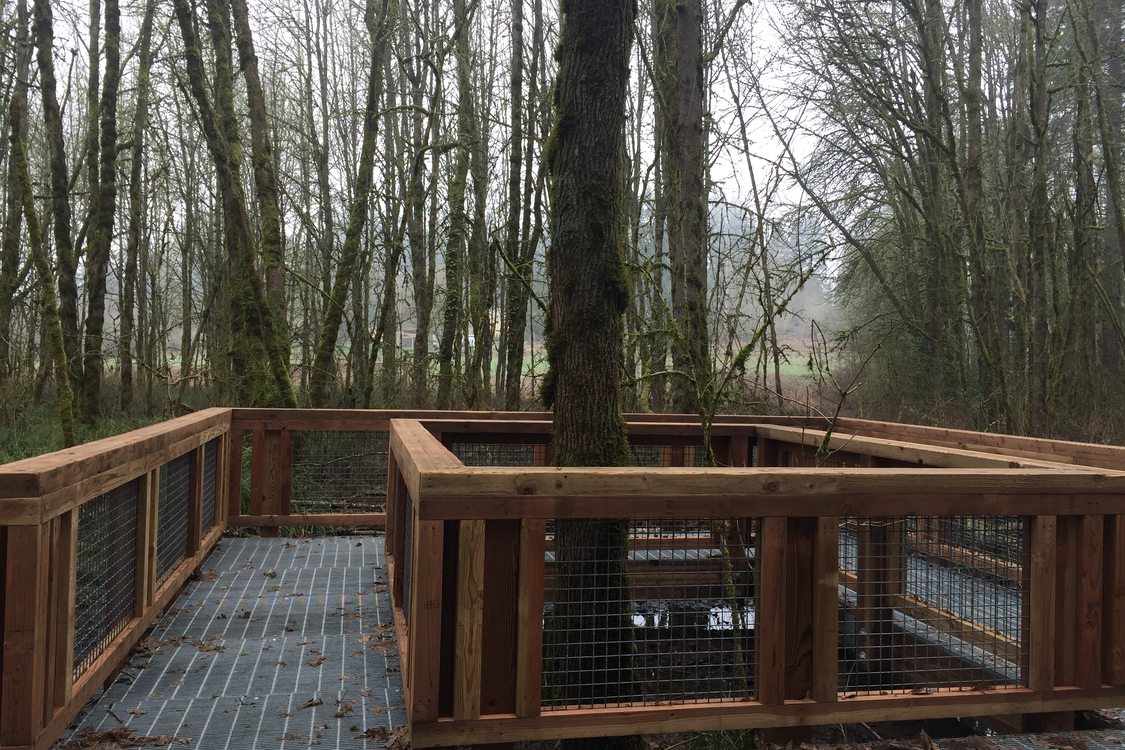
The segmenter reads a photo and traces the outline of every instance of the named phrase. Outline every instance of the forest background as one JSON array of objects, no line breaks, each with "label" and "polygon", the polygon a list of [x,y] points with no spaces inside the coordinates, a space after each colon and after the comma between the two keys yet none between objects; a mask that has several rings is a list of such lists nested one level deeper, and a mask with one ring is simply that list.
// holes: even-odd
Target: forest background
[{"label": "forest background", "polygon": [[[0,453],[0,461],[30,455],[208,405],[537,409],[545,362],[546,265],[558,7],[550,0],[4,0],[0,9]],[[1125,440],[1125,227],[1122,191],[1122,4],[1120,0],[775,0],[641,0],[635,27],[624,154],[626,334],[625,409],[695,413],[820,412],[1100,441]]]}]

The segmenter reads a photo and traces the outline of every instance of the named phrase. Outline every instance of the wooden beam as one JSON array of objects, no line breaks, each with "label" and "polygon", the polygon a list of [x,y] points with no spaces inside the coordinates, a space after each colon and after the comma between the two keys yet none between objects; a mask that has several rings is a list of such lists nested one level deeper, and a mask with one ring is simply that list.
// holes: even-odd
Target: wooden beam
[{"label": "wooden beam", "polygon": [[485,521],[461,521],[459,525],[456,613],[456,633],[455,638],[453,716],[458,719],[478,718],[481,714],[481,678],[483,643],[483,621],[485,577]]},{"label": "wooden beam", "polygon": [[243,460],[245,436],[244,430],[232,428],[227,437],[226,466],[226,517],[228,521],[238,518],[242,513],[242,498]]},{"label": "wooden beam", "polygon": [[1054,660],[1055,630],[1056,579],[1057,575],[1056,556],[1057,521],[1055,516],[1044,515],[1033,518],[1029,524],[1030,538],[1029,602],[1028,627],[1023,634],[1028,643],[1028,688],[1042,694],[1048,693],[1055,688],[1055,664]]},{"label": "wooden beam", "polygon": [[338,526],[347,527],[384,526],[387,522],[386,513],[338,513],[336,514],[300,514],[278,515],[246,515],[230,521],[229,526],[233,528],[242,527],[317,526]]},{"label": "wooden beam", "polygon": [[1103,592],[1104,517],[1100,515],[1080,516],[1078,534],[1076,600],[1075,676],[1077,686],[1092,689],[1102,685],[1102,658]]},{"label": "wooden beam", "polygon": [[783,517],[762,518],[758,554],[756,558],[758,602],[756,625],[756,637],[758,649],[758,666],[757,697],[760,702],[767,705],[780,705],[785,699],[786,643],[786,611],[787,519]]},{"label": "wooden beam", "polygon": [[203,531],[202,526],[203,481],[205,458],[205,446],[200,446],[192,452],[190,462],[188,509],[187,549],[186,554],[193,557],[200,549]]},{"label": "wooden beam", "polygon": [[1102,630],[1103,638],[1104,678],[1107,683],[1116,687],[1125,687],[1125,515],[1106,516],[1105,523],[1106,536],[1104,546],[1105,561],[1103,566],[1104,587],[1103,610],[1105,621]]},{"label": "wooden beam", "polygon": [[7,528],[4,593],[6,597],[3,615],[3,673],[0,677],[0,746],[35,745],[45,720],[45,681],[48,661],[47,652],[47,622],[49,550],[48,527],[21,526]]},{"label": "wooden beam", "polygon": [[53,520],[52,544],[50,619],[48,654],[52,662],[49,678],[50,688],[46,707],[47,715],[68,702],[73,682],[73,667],[75,620],[78,511],[71,511]]},{"label": "wooden beam", "polygon": [[1076,690],[1058,690],[1045,697],[1026,689],[1003,688],[992,690],[935,693],[924,695],[866,695],[834,703],[820,703],[808,700],[787,702],[781,705],[768,705],[753,701],[731,701],[676,705],[633,706],[621,708],[554,710],[529,718],[501,715],[470,721],[445,720],[412,727],[412,746],[417,748],[470,745],[492,742],[515,742],[554,739],[709,731],[719,727],[725,730],[789,726],[808,726],[941,718],[950,716],[973,717],[1024,712],[1064,711],[1079,708],[1111,708],[1125,702],[1125,691],[1115,690],[1093,694]]},{"label": "wooden beam", "polygon": [[833,702],[837,700],[839,680],[838,675],[839,602],[838,583],[839,560],[838,539],[839,518],[828,517],[818,519],[813,560],[813,574],[815,585],[813,592],[813,617],[814,631],[812,649],[812,676],[810,696],[814,701]]},{"label": "wooden beam", "polygon": [[516,696],[515,715],[524,717],[539,716],[541,709],[542,688],[544,581],[546,528],[544,520],[529,520],[521,522],[519,560],[516,680]]},{"label": "wooden beam", "polygon": [[411,703],[408,708],[411,725],[437,720],[439,704],[441,623],[442,619],[442,570],[444,539],[444,522],[418,521],[414,527],[414,537],[412,549],[410,618],[409,623],[411,641],[414,646],[410,654]]}]

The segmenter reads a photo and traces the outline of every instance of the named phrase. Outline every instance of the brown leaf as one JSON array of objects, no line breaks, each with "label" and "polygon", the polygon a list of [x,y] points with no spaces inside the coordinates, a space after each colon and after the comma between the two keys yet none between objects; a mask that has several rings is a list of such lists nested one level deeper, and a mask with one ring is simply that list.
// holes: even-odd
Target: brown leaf
[{"label": "brown leaf", "polygon": [[353,705],[345,701],[341,701],[338,705],[336,712],[334,714],[334,718],[342,718],[349,714],[353,711]]},{"label": "brown leaf", "polygon": [[323,705],[323,701],[321,699],[314,697],[302,704],[299,708],[302,709]]},{"label": "brown leaf", "polygon": [[145,714],[145,711],[141,707],[137,707],[126,710],[131,715],[137,717]]},{"label": "brown leaf", "polygon": [[307,662],[310,667],[318,667],[323,664],[325,660],[325,656],[322,654],[318,654],[310,659]]},{"label": "brown leaf", "polygon": [[277,576],[277,572],[274,570],[269,570],[271,571],[264,572],[263,575],[268,578],[274,578]]}]

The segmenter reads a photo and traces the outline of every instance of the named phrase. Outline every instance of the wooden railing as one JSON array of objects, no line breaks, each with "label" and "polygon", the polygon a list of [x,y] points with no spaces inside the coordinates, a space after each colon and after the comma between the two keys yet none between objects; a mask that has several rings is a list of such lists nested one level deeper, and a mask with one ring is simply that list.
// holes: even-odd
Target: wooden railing
[{"label": "wooden railing", "polygon": [[[386,543],[413,743],[418,747],[545,738],[739,727],[775,727],[891,718],[1039,713],[1125,704],[1125,474],[1125,449],[841,419],[825,441],[823,419],[783,417],[719,417],[711,432],[717,467],[708,467],[700,430],[691,416],[629,415],[637,468],[552,469],[548,414],[458,412],[212,409],[107,440],[0,467],[0,623],[0,748],[46,748],[126,659],[130,650],[201,564],[227,528],[386,527]],[[570,701],[543,646],[559,629],[544,622],[566,593],[553,526],[567,519],[631,519],[628,570],[642,631],[661,648],[686,628],[728,666],[740,658],[746,673],[723,683],[652,677],[629,698],[600,699],[598,707]],[[963,575],[1016,592],[1020,620],[1013,635],[985,616],[956,611],[911,583],[922,564],[930,576]],[[903,658],[904,622],[944,643],[940,668]],[[716,627],[701,626],[696,613],[659,608],[707,597],[738,600]],[[1018,532],[1018,548],[977,543],[977,535]],[[870,680],[914,670],[913,682],[874,688]],[[851,677],[857,668],[869,672],[860,686]]]},{"label": "wooden railing", "polygon": [[2,606],[3,639],[0,684],[0,745],[4,748],[48,748],[83,706],[121,666],[133,646],[207,556],[225,529],[223,493],[230,411],[211,409],[138,431],[0,467],[0,548],[4,563]]},{"label": "wooden railing", "polygon": [[[660,468],[550,469],[546,422],[509,425],[434,420],[392,421],[388,487],[388,550],[412,740],[419,747],[724,728],[787,727],[830,723],[960,716],[1038,715],[1125,704],[1125,473],[1050,459],[1041,444],[1016,456],[842,433],[828,440],[834,454],[815,456],[824,436],[811,426],[757,425],[749,418],[715,427],[716,468],[669,466],[700,440],[698,429],[680,424],[631,424],[631,441],[661,444]],[[659,624],[667,616],[640,602],[657,627],[635,614],[634,672],[655,672],[615,696],[606,685],[595,699],[574,698],[543,640],[583,639],[552,624],[552,601],[575,594],[560,580],[552,526],[561,519],[630,519],[629,602],[636,607],[656,576],[663,601],[730,597],[733,584],[745,587],[739,599],[754,615],[743,636],[720,638],[707,628]],[[720,669],[739,658],[746,674],[717,684],[700,677],[686,680],[641,653],[671,632],[692,632]],[[519,466],[465,466],[455,453],[459,444],[523,445],[522,453],[498,448],[494,454]],[[932,589],[969,583],[974,592],[993,585],[995,600],[974,603],[965,595]],[[738,631],[749,618],[719,613],[722,629]],[[1020,553],[1012,561],[994,537],[1002,532]],[[753,585],[735,577],[741,565],[751,568]],[[660,573],[660,561],[681,560]],[[724,562],[709,565],[706,550]]]}]

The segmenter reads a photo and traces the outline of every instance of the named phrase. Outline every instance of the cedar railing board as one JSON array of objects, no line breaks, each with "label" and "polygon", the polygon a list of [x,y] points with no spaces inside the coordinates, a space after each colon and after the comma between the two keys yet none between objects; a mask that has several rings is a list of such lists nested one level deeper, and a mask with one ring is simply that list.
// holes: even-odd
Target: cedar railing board
[{"label": "cedar railing board", "polygon": [[[396,626],[414,745],[418,747],[528,739],[723,728],[786,726],[893,718],[1038,713],[1125,704],[1125,504],[1125,448],[856,420],[837,420],[827,462],[814,456],[828,423],[819,417],[719,416],[710,430],[719,468],[677,466],[702,439],[696,416],[628,415],[632,443],[658,449],[660,468],[550,469],[549,413],[228,409],[203,411],[119,436],[0,467],[0,552],[5,558],[0,615],[4,630],[0,682],[0,748],[47,748],[111,674],[231,526],[258,527],[271,534],[286,526],[385,526]],[[643,518],[658,532],[634,534],[629,565],[645,595],[678,599],[712,586],[724,575],[704,559],[740,534],[738,563],[757,578],[753,695],[737,699],[570,708],[543,694],[543,613],[555,596],[554,518]],[[866,617],[859,603],[875,601],[957,637],[962,649],[992,647],[1008,662],[1023,662],[1021,684],[893,695],[846,692],[836,661],[841,614]],[[842,571],[838,549],[871,521],[880,548],[901,518],[918,518],[894,553],[1022,588],[1026,624],[1018,640],[908,594],[882,592],[860,571]],[[127,487],[136,487],[136,541],[129,595],[134,608],[76,669],[76,609],[88,545],[80,545],[82,509]],[[302,512],[290,502],[301,471],[302,432],[372,440],[385,452],[386,511],[350,505],[333,512]],[[1026,519],[1025,557],[1018,562],[994,559],[946,531],[942,518],[1003,515]],[[162,466],[189,454],[188,486],[167,496],[186,499],[186,549],[157,587]],[[466,466],[442,442],[457,448],[469,444],[518,447],[532,466]],[[204,461],[213,459],[214,525],[203,528]],[[943,655],[942,680],[973,679],[969,662]],[[662,560],[685,553],[695,556],[673,574],[661,572]],[[795,653],[805,653],[797,685],[783,671]],[[330,471],[338,458],[325,451],[317,470]],[[670,519],[698,519],[696,527],[682,528]],[[367,458],[365,482],[381,458]],[[248,513],[243,510],[243,484],[250,486]],[[793,621],[794,601],[809,614]],[[836,462],[852,468],[810,466]]]}]

